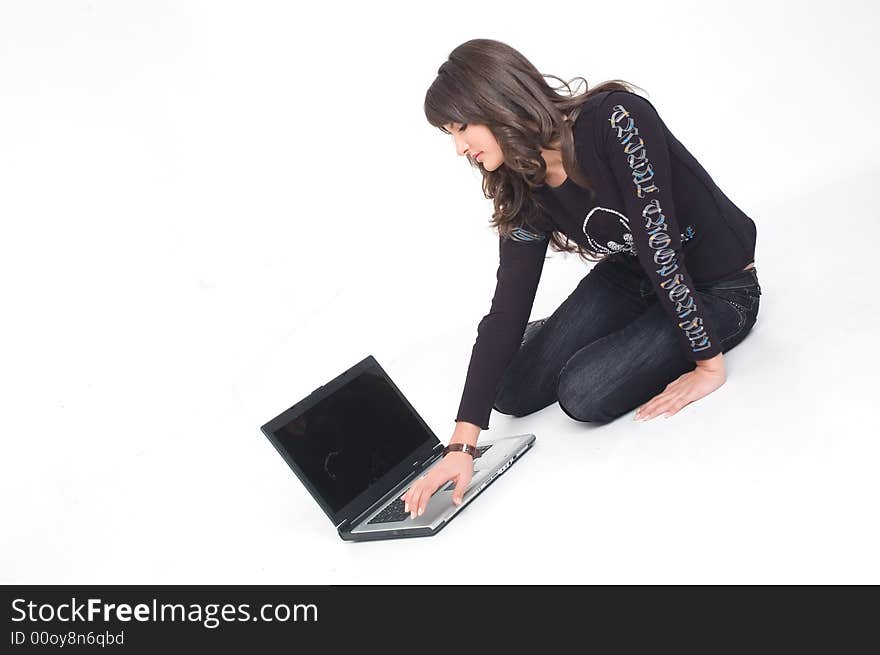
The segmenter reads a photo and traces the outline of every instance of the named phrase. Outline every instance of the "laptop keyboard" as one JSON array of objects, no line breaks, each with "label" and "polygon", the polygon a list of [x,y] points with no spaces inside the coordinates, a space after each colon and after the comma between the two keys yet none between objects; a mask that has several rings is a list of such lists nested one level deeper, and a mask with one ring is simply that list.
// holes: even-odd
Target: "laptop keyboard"
[{"label": "laptop keyboard", "polygon": [[[385,523],[402,521],[409,516],[409,512],[404,510],[405,505],[403,500],[398,497],[395,501],[391,503],[384,508],[367,523],[370,524]],[[454,489],[455,482],[450,480],[446,485],[438,489],[432,496],[439,492]],[[477,446],[478,458],[487,450],[492,447],[493,443],[482,446]]]},{"label": "laptop keyboard", "polygon": [[404,501],[399,498],[387,506],[367,523],[371,524],[393,522],[401,521],[410,514],[404,510],[405,505]]}]

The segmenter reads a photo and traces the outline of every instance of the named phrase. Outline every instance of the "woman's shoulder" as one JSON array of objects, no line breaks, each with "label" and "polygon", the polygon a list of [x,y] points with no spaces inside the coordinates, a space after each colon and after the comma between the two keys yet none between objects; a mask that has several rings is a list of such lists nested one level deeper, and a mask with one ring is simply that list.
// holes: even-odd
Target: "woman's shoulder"
[{"label": "woman's shoulder", "polygon": [[573,132],[575,143],[592,144],[599,146],[604,143],[609,131],[609,125],[619,121],[622,108],[624,112],[631,111],[642,116],[652,115],[656,120],[660,118],[656,109],[650,100],[640,94],[626,90],[614,89],[597,93],[584,103],[583,111],[576,117]]},{"label": "woman's shoulder", "polygon": [[603,128],[608,106],[617,102],[616,98],[622,98],[621,94],[629,92],[614,90],[606,90],[594,94],[587,98],[581,106],[578,114],[575,118],[572,129],[575,143],[592,142],[599,130]]},{"label": "woman's shoulder", "polygon": [[604,96],[598,105],[601,109],[601,117],[607,119],[609,114],[619,110],[619,108],[628,109],[660,115],[651,100],[641,94],[625,90],[613,90],[604,95]]},{"label": "woman's shoulder", "polygon": [[640,105],[645,104],[653,106],[650,100],[637,93],[626,90],[613,89],[600,92],[590,97],[584,104],[581,112],[575,120],[576,124],[580,122],[582,117],[591,117],[583,122],[591,122],[591,119],[602,120],[606,119],[605,112],[619,104],[628,104]]}]

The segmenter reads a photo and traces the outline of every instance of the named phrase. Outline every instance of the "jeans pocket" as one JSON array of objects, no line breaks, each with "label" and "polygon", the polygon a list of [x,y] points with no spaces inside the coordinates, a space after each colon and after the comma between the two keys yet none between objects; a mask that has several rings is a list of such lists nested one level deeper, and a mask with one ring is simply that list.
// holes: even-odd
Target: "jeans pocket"
[{"label": "jeans pocket", "polygon": [[736,323],[730,333],[721,336],[722,345],[729,348],[738,343],[755,323],[759,305],[760,290],[755,287],[747,287],[731,289],[727,288],[713,288],[702,289],[702,293],[712,296],[720,300],[733,311],[736,318]]}]

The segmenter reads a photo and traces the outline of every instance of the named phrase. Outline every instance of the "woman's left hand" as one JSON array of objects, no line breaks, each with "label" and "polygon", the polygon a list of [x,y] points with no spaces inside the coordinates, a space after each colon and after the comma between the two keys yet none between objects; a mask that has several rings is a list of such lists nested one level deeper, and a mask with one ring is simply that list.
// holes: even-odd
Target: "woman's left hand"
[{"label": "woman's left hand", "polygon": [[710,359],[699,361],[695,369],[684,374],[666,386],[662,392],[637,409],[634,420],[645,421],[662,414],[666,418],[673,415],[689,403],[699,400],[724,384],[726,376],[722,355],[720,354]]}]

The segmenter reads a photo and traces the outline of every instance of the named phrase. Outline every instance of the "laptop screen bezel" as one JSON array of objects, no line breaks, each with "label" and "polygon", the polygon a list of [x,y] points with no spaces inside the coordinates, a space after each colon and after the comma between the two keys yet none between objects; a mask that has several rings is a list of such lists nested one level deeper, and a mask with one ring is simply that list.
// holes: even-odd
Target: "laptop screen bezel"
[{"label": "laptop screen bezel", "polygon": [[[294,472],[336,527],[355,518],[388,493],[433,454],[440,441],[372,354],[368,356],[262,426],[261,430]],[[365,371],[374,369],[381,374],[423,428],[427,437],[422,443],[397,465],[339,510],[335,512],[276,437],[276,431],[336,392]]]}]

